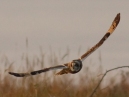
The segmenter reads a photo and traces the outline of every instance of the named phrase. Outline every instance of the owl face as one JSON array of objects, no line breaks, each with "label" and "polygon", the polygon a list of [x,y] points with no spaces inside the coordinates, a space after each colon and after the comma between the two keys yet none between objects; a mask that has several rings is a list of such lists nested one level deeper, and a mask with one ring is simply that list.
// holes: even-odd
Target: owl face
[{"label": "owl face", "polygon": [[59,69],[63,69],[59,72],[55,74],[58,75],[67,74],[69,73],[74,74],[79,72],[82,68],[82,62],[92,53],[102,45],[105,41],[114,31],[119,23],[120,19],[120,13],[118,13],[111,25],[109,29],[105,35],[103,36],[101,40],[90,49],[85,53],[78,59],[74,60],[71,62],[61,65],[51,67],[42,69],[41,70],[33,71],[29,73],[18,73],[10,72],[8,73],[17,77],[23,77],[33,75],[39,74],[45,72],[52,70]]},{"label": "owl face", "polygon": [[81,70],[82,66],[82,61],[80,60],[73,60],[71,63],[70,67],[71,71],[75,72],[79,72]]}]

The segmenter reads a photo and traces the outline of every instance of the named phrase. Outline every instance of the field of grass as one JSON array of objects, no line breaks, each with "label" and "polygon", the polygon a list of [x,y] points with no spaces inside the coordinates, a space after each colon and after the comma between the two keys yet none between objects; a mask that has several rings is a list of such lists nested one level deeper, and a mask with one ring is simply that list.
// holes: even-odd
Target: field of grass
[{"label": "field of grass", "polygon": [[[3,68],[0,68],[0,97],[89,97],[93,90],[96,86],[104,73],[102,69],[102,65],[98,66],[98,69],[94,72],[91,71],[89,66],[83,68],[83,72],[72,75],[71,74],[59,76],[55,76],[55,71],[52,71],[33,76],[28,77],[20,78],[15,77],[8,74],[8,71],[23,72],[34,70],[47,67],[52,66],[59,64],[60,59],[53,53],[49,56],[48,63],[52,65],[45,65],[45,58],[44,60],[45,55],[41,52],[40,53],[41,55],[30,59],[28,56],[28,54],[24,54],[23,58],[21,60],[22,63],[25,63],[25,65],[19,66],[15,66],[17,65],[12,62],[12,63],[8,61],[8,57],[3,57],[5,58],[0,59],[1,63],[5,64],[4,65]],[[119,73],[119,80],[117,77],[109,78],[104,79],[104,83],[106,79],[107,81],[108,79],[108,85],[105,86],[107,87],[100,85],[99,87],[93,96],[94,97],[129,97],[129,91],[128,72],[122,71],[124,72]],[[68,53],[62,56],[62,61],[66,56],[67,58]],[[101,61],[101,58],[98,58],[99,61]],[[115,83],[116,81],[119,83]],[[117,80],[118,80],[120,81],[118,82]],[[104,84],[103,81],[102,84]],[[4,67],[4,71],[3,69]]]}]

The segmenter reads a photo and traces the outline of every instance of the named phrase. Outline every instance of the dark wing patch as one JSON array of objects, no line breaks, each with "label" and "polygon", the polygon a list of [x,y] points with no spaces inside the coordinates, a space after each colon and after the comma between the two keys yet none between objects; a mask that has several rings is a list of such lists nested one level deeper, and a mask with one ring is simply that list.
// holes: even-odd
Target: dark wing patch
[{"label": "dark wing patch", "polygon": [[33,71],[29,73],[18,73],[10,72],[8,73],[17,77],[25,77],[33,75],[36,75],[41,73],[46,72],[50,70],[61,69],[67,68],[67,67],[63,65],[58,65],[60,66],[49,67],[51,68],[46,68],[41,70]]},{"label": "dark wing patch", "polygon": [[13,75],[17,77],[23,77],[31,75],[28,73],[19,73],[9,72],[10,75]]},{"label": "dark wing patch", "polygon": [[111,35],[116,28],[119,23],[120,19],[120,13],[118,13],[113,22],[112,23],[112,24],[107,32],[99,42],[85,53],[85,54],[82,55],[80,59],[83,61],[86,57],[87,57],[98,48],[102,45],[107,38]]}]

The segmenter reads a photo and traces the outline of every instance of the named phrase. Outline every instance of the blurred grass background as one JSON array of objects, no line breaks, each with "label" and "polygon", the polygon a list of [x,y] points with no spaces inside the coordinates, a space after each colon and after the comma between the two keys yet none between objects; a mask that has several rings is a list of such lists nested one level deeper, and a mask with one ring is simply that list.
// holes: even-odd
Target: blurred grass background
[{"label": "blurred grass background", "polygon": [[[0,69],[0,97],[88,97],[96,86],[101,78],[105,72],[103,72],[102,61],[101,55],[99,52],[99,56],[98,59],[101,63],[96,65],[99,67],[95,67],[93,71],[92,64],[92,60],[89,61],[90,65],[86,66],[83,66],[83,69],[79,73],[72,75],[74,74],[70,74],[58,76],[53,75],[59,70],[55,71],[52,71],[33,76],[28,77],[20,78],[15,77],[8,74],[8,71],[21,72],[28,72],[30,71],[57,65],[61,62],[63,62],[67,61],[70,53],[70,50],[67,49],[65,54],[61,56],[57,56],[56,52],[50,51],[51,52],[49,56],[46,56],[44,52],[43,52],[41,47],[39,51],[40,55],[38,56],[35,55],[33,58],[30,58],[27,52],[29,50],[28,47],[28,42],[26,39],[26,46],[27,50],[21,57],[21,63],[25,65],[23,65],[19,66],[12,61],[8,59],[8,56],[1,56],[0,58],[0,62],[4,65]],[[129,89],[128,78],[129,72],[122,70],[121,72],[119,69],[119,73],[118,73],[112,77],[104,78],[104,79],[100,87],[99,87],[94,95],[94,97],[129,97]],[[45,65],[46,63],[45,57],[47,57],[47,65]],[[112,71],[109,75],[108,73],[109,76],[112,75]],[[81,52],[79,48],[78,53]]]}]

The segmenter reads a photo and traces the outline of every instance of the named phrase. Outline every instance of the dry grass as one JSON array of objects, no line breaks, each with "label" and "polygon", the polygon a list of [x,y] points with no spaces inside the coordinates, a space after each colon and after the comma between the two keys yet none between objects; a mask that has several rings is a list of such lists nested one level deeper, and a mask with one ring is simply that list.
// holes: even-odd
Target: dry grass
[{"label": "dry grass", "polygon": [[[98,78],[98,74],[102,74],[103,74],[102,70],[102,66],[100,65],[96,71],[97,72],[92,72],[89,67],[84,67],[83,69],[85,72],[85,74],[79,73],[73,76],[69,74],[69,75],[58,76],[54,76],[55,71],[45,73],[31,77],[23,78],[19,78],[9,75],[7,72],[11,70],[11,71],[24,72],[28,70],[29,71],[33,70],[38,67],[40,68],[44,68],[45,61],[44,60],[45,54],[40,49],[40,56],[35,56],[31,61],[27,53],[23,55],[21,60],[23,64],[24,62],[26,67],[22,66],[17,69],[14,67],[15,65],[13,62],[9,62],[7,57],[2,57],[1,62],[2,64],[3,62],[4,66],[3,68],[0,69],[0,97],[88,97],[91,93],[95,87],[98,83],[101,77],[101,75]],[[97,91],[94,96],[95,97],[129,97],[129,92],[128,76],[129,72],[124,72],[124,71],[120,73],[119,72],[119,77],[121,77],[121,79],[118,79],[115,77],[108,79],[109,84],[105,87],[102,88],[101,85],[97,90]],[[48,62],[52,65],[58,64],[59,60],[57,56],[53,53],[50,54]],[[69,51],[65,53],[67,54],[62,55],[61,59],[63,60],[69,53]],[[119,83],[115,84],[116,80],[120,80]],[[101,55],[98,59],[100,62],[101,64]],[[98,72],[97,74],[95,73]]]}]

